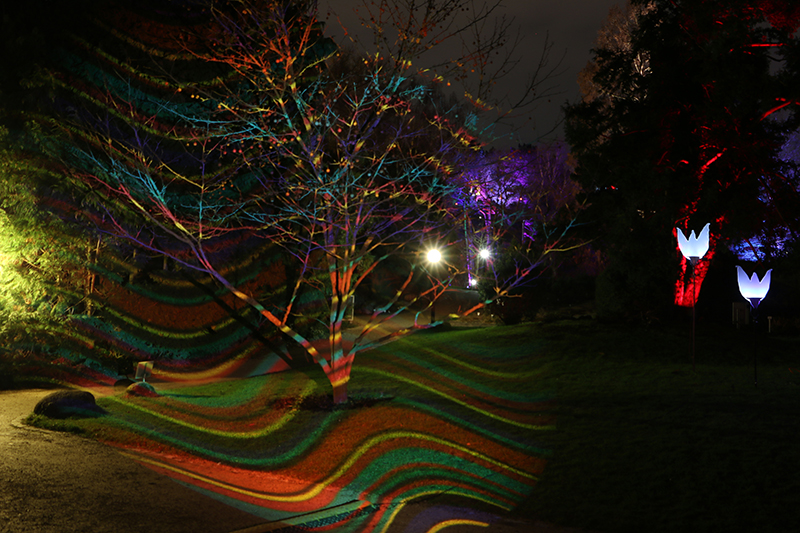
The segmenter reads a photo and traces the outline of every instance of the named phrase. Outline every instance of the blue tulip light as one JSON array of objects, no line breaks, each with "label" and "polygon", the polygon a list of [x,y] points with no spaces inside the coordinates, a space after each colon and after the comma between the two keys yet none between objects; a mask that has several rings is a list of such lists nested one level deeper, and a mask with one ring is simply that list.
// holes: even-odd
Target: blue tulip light
[{"label": "blue tulip light", "polygon": [[756,272],[749,279],[743,268],[737,265],[737,270],[738,284],[740,292],[749,302],[754,309],[757,309],[759,304],[765,297],[769,290],[771,278],[771,269],[767,271],[763,278],[759,281]]},{"label": "blue tulip light", "polygon": [[[751,317],[753,324],[754,336],[758,317],[757,310],[759,305],[769,291],[771,278],[771,269],[767,271],[763,278],[759,280],[755,272],[750,278],[741,267],[737,265],[737,274],[739,290],[743,297],[747,299],[751,306]],[[757,386],[757,352],[758,340],[756,339],[754,346],[754,378],[755,386]]]},{"label": "blue tulip light", "polygon": [[710,225],[708,222],[696,237],[694,230],[692,230],[688,240],[680,228],[676,228],[678,244],[680,250],[682,254],[692,266],[692,287],[695,293],[692,299],[692,357],[693,371],[695,368],[695,305],[697,297],[696,290],[696,283],[695,268],[700,259],[706,254],[709,248],[709,231]]}]

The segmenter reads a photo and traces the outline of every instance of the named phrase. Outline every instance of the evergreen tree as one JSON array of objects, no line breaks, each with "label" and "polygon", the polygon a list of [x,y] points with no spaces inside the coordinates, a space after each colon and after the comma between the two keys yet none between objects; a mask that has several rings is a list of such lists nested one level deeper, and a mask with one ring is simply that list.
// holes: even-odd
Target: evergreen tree
[{"label": "evergreen tree", "polygon": [[46,362],[64,354],[58,347],[67,349],[71,338],[80,328],[79,319],[91,310],[91,287],[94,274],[89,267],[95,256],[86,236],[77,230],[71,208],[64,211],[63,204],[48,186],[59,178],[57,170],[18,137],[14,138],[4,129],[0,129],[0,286],[2,290],[0,301],[0,359],[7,375],[12,366],[38,366],[38,361]]}]

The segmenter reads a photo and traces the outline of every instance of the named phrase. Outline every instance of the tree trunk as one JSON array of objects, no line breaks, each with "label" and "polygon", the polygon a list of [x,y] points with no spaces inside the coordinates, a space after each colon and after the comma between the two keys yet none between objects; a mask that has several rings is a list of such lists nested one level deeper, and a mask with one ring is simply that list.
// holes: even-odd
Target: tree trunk
[{"label": "tree trunk", "polygon": [[333,401],[335,405],[346,403],[348,399],[347,390],[347,382],[346,382],[333,386]]}]

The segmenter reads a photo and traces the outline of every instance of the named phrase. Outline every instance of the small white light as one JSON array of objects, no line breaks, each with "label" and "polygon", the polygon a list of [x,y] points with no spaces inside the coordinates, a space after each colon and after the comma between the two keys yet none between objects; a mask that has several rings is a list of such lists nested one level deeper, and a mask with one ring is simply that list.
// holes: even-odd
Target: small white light
[{"label": "small white light", "polygon": [[490,250],[484,248],[480,250],[479,255],[482,259],[486,260],[490,258],[491,254]]}]

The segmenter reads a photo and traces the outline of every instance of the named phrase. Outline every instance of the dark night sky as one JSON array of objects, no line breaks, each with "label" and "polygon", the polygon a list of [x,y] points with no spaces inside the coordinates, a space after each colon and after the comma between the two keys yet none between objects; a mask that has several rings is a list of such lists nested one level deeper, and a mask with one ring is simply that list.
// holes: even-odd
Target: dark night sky
[{"label": "dark night sky", "polygon": [[[579,97],[577,75],[591,57],[591,49],[599,29],[605,20],[611,7],[615,5],[623,6],[626,0],[502,0],[501,12],[509,18],[519,30],[523,40],[519,50],[532,52],[525,53],[519,69],[523,76],[530,71],[525,64],[526,58],[531,62],[538,61],[546,35],[552,41],[551,60],[553,64],[563,56],[558,76],[552,77],[548,85],[553,87],[557,94],[547,101],[541,101],[530,115],[531,121],[519,120],[520,130],[513,141],[506,141],[500,144],[534,143],[540,140],[552,140],[563,136],[562,128],[558,127],[553,133],[546,135],[560,119],[560,108],[564,103],[577,101]],[[330,8],[346,23],[356,20],[352,12],[353,6],[360,5],[363,0],[320,0],[322,15]],[[334,18],[327,26],[333,34],[337,22]],[[515,83],[511,82],[509,88],[510,94],[522,81],[518,79]]]}]

